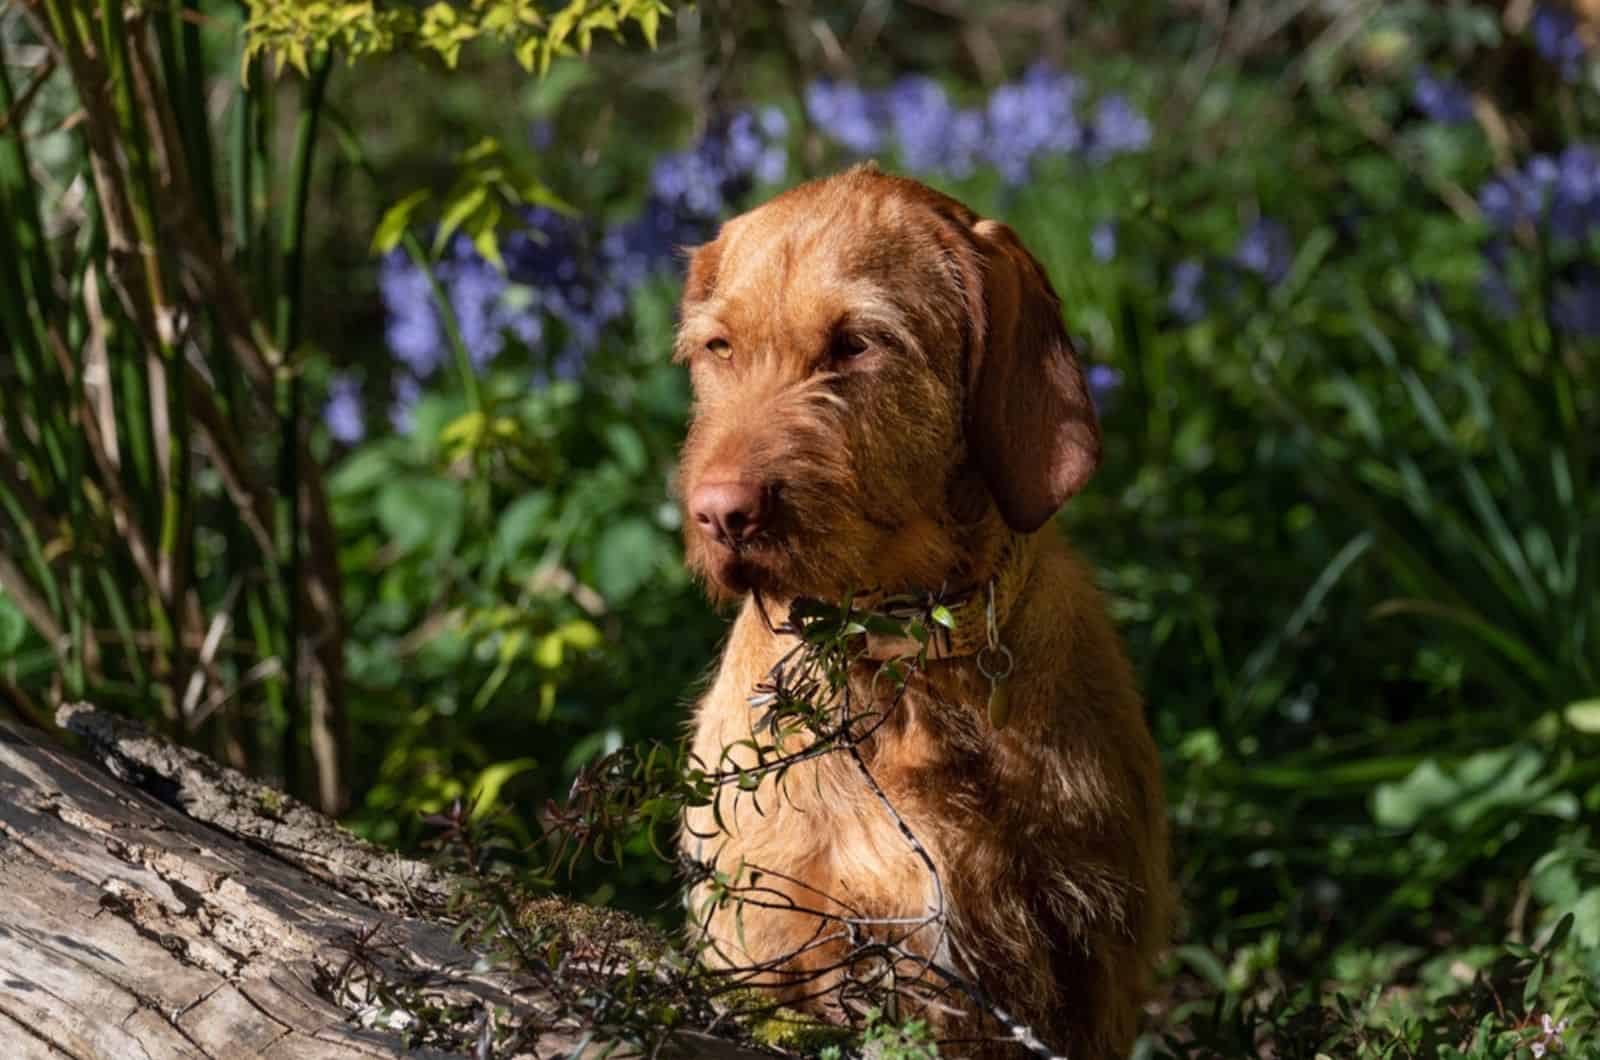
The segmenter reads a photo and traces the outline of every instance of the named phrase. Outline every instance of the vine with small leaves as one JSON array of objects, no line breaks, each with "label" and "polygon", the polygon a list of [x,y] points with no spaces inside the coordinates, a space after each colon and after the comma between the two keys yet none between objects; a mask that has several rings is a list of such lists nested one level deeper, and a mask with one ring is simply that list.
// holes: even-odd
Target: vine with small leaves
[{"label": "vine with small leaves", "polygon": [[[534,980],[554,1002],[535,1019],[499,1021],[495,1046],[530,1045],[542,1034],[581,1032],[651,1050],[685,1027],[693,1027],[761,1044],[840,1048],[855,1030],[887,1038],[883,1014],[977,1006],[1003,1035],[1037,1057],[1057,1054],[990,999],[974,976],[925,954],[912,941],[930,930],[948,939],[942,885],[932,858],[873,776],[863,748],[900,707],[908,684],[926,665],[933,630],[952,621],[943,600],[930,597],[919,613],[891,617],[853,606],[798,599],[772,631],[794,643],[751,694],[752,736],[724,749],[718,762],[701,763],[683,748],[648,745],[619,749],[581,770],[564,803],[547,805],[542,836],[532,845],[515,843],[496,821],[461,804],[429,821],[447,866],[463,883],[454,907],[462,937],[499,960],[505,969]],[[547,887],[586,858],[615,863],[641,833],[660,857],[671,857],[663,840],[688,809],[709,807],[720,830],[727,800],[754,799],[763,788],[780,792],[795,767],[832,753],[846,756],[930,875],[936,906],[922,917],[873,917],[834,895],[816,894],[817,933],[805,950],[843,943],[838,959],[784,980],[789,989],[815,984],[803,1001],[824,999],[850,1026],[831,1026],[779,1003],[762,990],[777,963],[744,966],[725,955],[708,962],[714,943],[700,931],[676,946],[636,925],[619,933],[613,923],[592,934],[536,915]],[[702,913],[732,904],[738,911],[801,907],[772,881],[797,882],[768,867],[745,864],[730,874],[706,859],[679,858],[689,887],[704,894]],[[886,662],[866,659],[863,636],[868,633],[903,639],[915,649]],[[929,1049],[924,1031],[911,1031],[906,1048]],[[538,866],[524,877],[505,868],[514,859]],[[870,702],[861,703],[855,691],[865,667]]]}]

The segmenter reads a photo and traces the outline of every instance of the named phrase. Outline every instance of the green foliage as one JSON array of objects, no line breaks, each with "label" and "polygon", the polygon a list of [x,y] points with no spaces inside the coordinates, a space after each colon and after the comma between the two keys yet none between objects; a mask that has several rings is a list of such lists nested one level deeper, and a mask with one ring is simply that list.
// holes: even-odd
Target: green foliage
[{"label": "green foliage", "polygon": [[[459,175],[453,187],[443,196],[430,252],[435,259],[458,230],[468,233],[477,252],[504,271],[497,238],[503,214],[522,206],[545,206],[569,213],[573,211],[535,176],[522,170],[494,138],[484,138],[459,156]],[[407,195],[384,213],[372,241],[373,254],[387,254],[401,243],[420,210],[432,196],[426,188]]]},{"label": "green foliage", "polygon": [[[354,617],[350,665],[355,725],[387,746],[355,823],[382,839],[415,838],[421,815],[441,812],[507,759],[501,749],[521,746],[538,761],[518,773],[537,790],[562,793],[585,758],[629,739],[668,735],[677,723],[666,703],[692,682],[713,645],[715,617],[681,618],[700,605],[678,558],[676,511],[666,505],[665,484],[682,422],[682,382],[671,365],[619,350],[595,361],[591,378],[626,377],[628,388],[560,384],[529,390],[512,374],[485,379],[483,412],[470,411],[460,395],[428,397],[416,408],[413,433],[369,445],[348,458],[329,481]],[[661,880],[666,868],[643,860],[630,870]],[[547,734],[530,742],[530,725]]]},{"label": "green foliage", "polygon": [[1510,942],[1470,969],[1459,961],[1446,973],[1447,987],[1385,992],[1377,985],[1359,995],[1339,991],[1324,999],[1308,989],[1236,1007],[1226,1002],[1199,1016],[1180,1034],[1169,1035],[1156,1055],[1197,1060],[1219,1060],[1250,1054],[1266,1039],[1295,1056],[1337,1056],[1363,1060],[1517,1060],[1561,1054],[1581,1057],[1593,1055],[1588,1044],[1596,1027],[1600,993],[1567,944],[1574,920],[1564,916],[1538,949]]},{"label": "green foliage", "polygon": [[[177,3],[152,7],[50,0],[4,18],[6,66],[33,70],[20,92],[0,72],[0,236],[6,258],[0,332],[9,353],[0,364],[0,653],[6,698],[39,716],[41,699],[85,696],[158,720],[175,736],[210,747],[234,765],[265,773],[335,813],[347,808],[352,765],[370,782],[376,762],[351,762],[348,671],[365,660],[346,640],[348,594],[340,537],[306,394],[325,380],[328,359],[307,336],[319,285],[308,281],[312,213],[322,208],[327,164],[317,165],[335,51],[441,50],[446,29],[535,49],[542,68],[552,56],[589,48],[594,32],[639,24],[653,41],[660,3],[571,4],[543,20],[528,5],[435,5],[418,16],[408,5],[258,4],[243,24],[233,6]],[[404,467],[363,502],[399,557],[412,564],[442,564],[483,520],[487,496],[421,461]],[[544,719],[556,708],[552,678],[603,638],[592,622],[567,615],[551,624],[500,605],[462,621],[462,648],[486,653],[493,666],[473,701],[481,709],[522,662],[537,667]],[[492,255],[501,209],[562,204],[491,137],[462,153],[459,180],[442,198],[442,231],[469,230],[480,252]],[[462,350],[459,362],[473,412],[439,437],[447,458],[492,465],[484,404]],[[307,79],[286,91],[260,77],[229,78],[229,66],[260,72],[270,55],[299,67]],[[459,790],[497,791],[525,769],[481,763]],[[426,256],[409,230],[425,192],[389,221],[381,238]],[[349,165],[365,166],[359,140],[335,113]],[[605,585],[620,597],[635,569],[610,572]]]},{"label": "green foliage", "polygon": [[556,57],[588,54],[598,33],[621,37],[628,26],[636,26],[650,47],[655,47],[662,16],[671,12],[665,0],[571,0],[552,13],[534,0],[469,0],[455,3],[437,0],[424,6],[369,0],[246,0],[248,45],[245,50],[246,63],[265,56],[296,69],[305,77],[313,60],[332,49],[354,61],[401,51],[434,56],[454,69],[465,46],[480,41],[510,50],[525,71],[544,73]]},{"label": "green foliage", "polygon": [[[925,1023],[914,1019],[900,1026],[886,1018],[879,1010],[872,1010],[868,1014],[860,1036],[859,1046],[863,1054],[879,1060],[936,1060],[941,1055]],[[817,1054],[820,1060],[841,1060],[844,1055],[839,1046],[831,1044]]]}]

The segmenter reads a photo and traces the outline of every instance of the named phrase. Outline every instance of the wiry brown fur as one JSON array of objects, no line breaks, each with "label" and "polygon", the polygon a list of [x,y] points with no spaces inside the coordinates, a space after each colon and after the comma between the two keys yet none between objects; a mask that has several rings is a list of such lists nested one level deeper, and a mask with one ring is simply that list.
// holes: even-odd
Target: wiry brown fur
[{"label": "wiry brown fur", "polygon": [[[1086,477],[1098,458],[1096,426],[1047,279],[1009,230],[920,185],[861,167],[790,191],[730,223],[691,259],[678,354],[690,364],[697,404],[679,475],[686,499],[703,483],[733,478],[760,482],[774,501],[768,522],[740,549],[726,548],[686,519],[688,563],[728,600],[755,586],[777,618],[795,594],[829,598],[867,587],[892,591],[979,584],[990,576],[1010,529],[1033,532]],[[1010,725],[996,732],[985,716],[988,685],[970,656],[931,662],[862,751],[875,780],[935,861],[943,885],[950,939],[926,927],[909,944],[981,981],[993,1000],[1075,1060],[1126,1056],[1153,956],[1166,939],[1169,911],[1165,816],[1157,759],[1127,662],[1087,569],[1048,526],[1034,537],[1035,562],[1001,635],[1016,659]],[[847,755],[822,756],[722,806],[723,833],[707,808],[687,814],[682,845],[729,873],[759,868],[769,894],[761,906],[720,908],[710,916],[711,961],[736,966],[777,962],[764,982],[791,999],[817,992],[802,974],[837,962],[844,944],[818,945],[818,911],[881,917],[924,917],[936,901],[928,873]],[[792,643],[771,633],[748,597],[694,723],[694,751],[709,768],[753,761],[737,743],[752,738],[749,693]],[[978,1016],[933,1012],[942,1036],[976,1038],[996,1032]],[[860,357],[836,361],[828,353],[841,329],[867,338]],[[954,1045],[948,1055],[1020,1057],[1013,1044]],[[864,663],[857,697],[873,697]]]}]

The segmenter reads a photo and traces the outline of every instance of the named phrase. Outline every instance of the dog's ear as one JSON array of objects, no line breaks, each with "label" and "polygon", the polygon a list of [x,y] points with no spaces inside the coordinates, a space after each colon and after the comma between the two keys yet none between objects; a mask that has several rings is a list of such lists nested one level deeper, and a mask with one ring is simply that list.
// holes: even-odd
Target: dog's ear
[{"label": "dog's ear", "polygon": [[721,255],[721,239],[714,240],[688,250],[689,263],[683,291],[682,301],[685,306],[697,304],[709,298],[715,286]]},{"label": "dog's ear", "polygon": [[1100,462],[1100,439],[1098,421],[1079,362],[1063,323],[1059,300],[1044,271],[1006,224],[982,219],[971,227],[978,253],[977,277],[982,306],[972,305],[973,328],[969,351],[966,418],[968,443],[1006,524],[1020,532],[1031,532],[1044,525],[1067,500],[1082,488]]}]

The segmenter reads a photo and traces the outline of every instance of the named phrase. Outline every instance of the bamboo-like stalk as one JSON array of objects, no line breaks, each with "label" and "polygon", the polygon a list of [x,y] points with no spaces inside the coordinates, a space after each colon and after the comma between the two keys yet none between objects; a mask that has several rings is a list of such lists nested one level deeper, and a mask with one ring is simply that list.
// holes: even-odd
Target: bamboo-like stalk
[{"label": "bamboo-like stalk", "polygon": [[[303,326],[305,229],[326,66],[305,85],[288,194],[279,197],[273,172],[273,91],[262,77],[238,94],[232,198],[236,259],[228,260],[204,95],[207,78],[195,0],[163,8],[129,9],[116,0],[30,0],[23,13],[78,93],[88,226],[77,226],[78,265],[64,286],[43,229],[19,129],[0,128],[0,334],[9,342],[20,387],[0,394],[0,429],[18,450],[20,493],[0,475],[0,534],[22,545],[9,572],[29,601],[29,620],[62,653],[63,635],[78,645],[64,660],[74,687],[90,682],[129,693],[158,680],[175,723],[184,703],[230,704],[225,660],[201,650],[208,630],[251,628],[259,660],[238,672],[273,674],[309,698],[309,719],[294,721],[285,743],[309,743],[316,765],[316,796],[325,809],[338,810],[346,799],[342,610],[336,543],[321,474],[303,429],[305,395],[293,357]],[[202,461],[219,471],[227,500],[218,520],[226,535],[230,590],[222,601],[201,599],[218,581],[198,582],[192,533],[199,512],[218,498],[198,492],[196,474]],[[98,630],[130,661],[103,674],[91,669]],[[280,380],[287,401],[277,460],[260,427],[275,415]],[[243,762],[234,706],[219,720],[230,759]],[[274,528],[275,495],[285,498],[285,525]],[[7,81],[2,87],[9,116],[20,114]],[[306,654],[302,664],[278,665],[288,651]],[[219,686],[208,698],[196,680]],[[269,328],[254,306],[271,312]]]},{"label": "bamboo-like stalk", "polygon": [[[236,268],[252,251],[253,172],[250,145],[256,96],[251,91],[235,90],[227,134],[227,166],[233,258],[227,266]],[[251,489],[248,502],[242,498],[238,470],[231,475],[227,469],[241,467],[241,461],[222,462],[224,479],[241,517],[227,526],[227,553],[240,567],[269,568],[275,555],[270,504],[258,509],[255,498],[265,499],[265,495]],[[217,422],[208,429],[214,445],[240,435],[245,427],[246,380],[231,347],[221,339],[224,330],[218,314],[212,313],[214,368],[220,401],[226,413],[226,427]],[[236,628],[250,630],[261,660],[279,660],[280,646],[270,623],[258,620],[270,610],[271,588],[264,579],[251,578],[237,603]],[[261,682],[267,719],[285,715],[283,669],[281,664]],[[244,721],[242,740],[246,756],[258,762],[263,722],[259,715]],[[245,84],[261,84],[260,60],[253,60],[244,67]],[[233,65],[236,69],[244,60],[245,41],[241,38]]]},{"label": "bamboo-like stalk", "polygon": [[[298,710],[302,611],[305,606],[322,619],[320,632],[327,633],[329,623],[339,623],[337,592],[328,593],[330,577],[337,585],[337,566],[330,562],[334,546],[324,499],[313,495],[302,466],[309,456],[304,437],[304,381],[294,354],[299,345],[304,312],[303,264],[306,215],[319,123],[331,70],[331,55],[323,55],[303,87],[291,167],[291,192],[280,241],[275,340],[288,359],[284,383],[284,447],[281,459],[281,494],[287,506],[288,558],[284,595],[291,603],[286,664],[290,677],[290,710]],[[342,681],[342,631],[337,659],[322,649],[306,690],[312,699],[308,730],[320,805],[326,812],[341,812],[345,804],[346,744]],[[304,577],[308,559],[303,550],[312,529],[321,528],[313,548],[321,555],[321,569],[313,579]],[[297,756],[298,746],[285,748],[286,765]],[[309,581],[321,589],[308,600]]]}]

